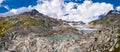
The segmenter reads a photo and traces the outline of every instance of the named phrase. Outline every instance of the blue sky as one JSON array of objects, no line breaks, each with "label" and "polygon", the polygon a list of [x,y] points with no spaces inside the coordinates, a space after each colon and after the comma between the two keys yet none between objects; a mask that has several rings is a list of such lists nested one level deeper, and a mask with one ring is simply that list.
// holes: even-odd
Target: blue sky
[{"label": "blue sky", "polygon": [[15,8],[26,7],[30,5],[33,6],[37,4],[37,2],[36,1],[38,0],[36,0],[7,0],[3,1],[2,5],[1,3],[2,7],[0,7],[0,13],[7,12],[9,10],[5,8],[2,6],[8,6],[10,9]]},{"label": "blue sky", "polygon": [[[0,13],[3,13],[8,11],[13,8],[27,7],[30,5],[33,6],[37,4],[37,0],[4,0],[1,4],[0,9]],[[118,0],[91,0],[94,2],[101,2],[110,3],[114,5],[114,8],[118,6],[120,6],[120,1]],[[65,2],[72,2],[70,1],[78,3],[83,3],[84,0],[65,0]],[[4,7],[5,6],[9,7],[9,10]]]}]

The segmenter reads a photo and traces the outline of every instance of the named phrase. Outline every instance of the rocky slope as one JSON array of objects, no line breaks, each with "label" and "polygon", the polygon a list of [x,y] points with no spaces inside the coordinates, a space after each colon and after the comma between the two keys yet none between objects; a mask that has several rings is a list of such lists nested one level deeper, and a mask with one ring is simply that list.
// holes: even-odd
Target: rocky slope
[{"label": "rocky slope", "polygon": [[120,52],[120,14],[113,12],[115,11],[111,11],[105,16],[104,17],[104,18],[97,20],[91,22],[90,24],[93,24],[93,27],[95,27],[99,28],[99,30],[88,35],[90,36],[93,35],[91,36],[96,36],[97,42],[96,40],[97,44],[100,44],[98,45],[94,45],[99,47],[101,48],[97,48],[102,50],[106,52],[112,51],[110,52]]},{"label": "rocky slope", "polygon": [[26,12],[24,13],[19,15],[11,16],[4,18],[1,17],[0,20],[0,51],[3,52],[120,52],[120,33],[120,14],[113,13],[109,13],[102,19],[91,22],[90,24],[92,23],[93,28],[98,28],[98,30],[94,32],[90,33],[86,35],[82,35],[82,33],[78,30],[72,27],[65,22],[61,20],[53,19],[39,13],[35,10],[34,10],[30,12]]},{"label": "rocky slope", "polygon": [[3,52],[41,52],[39,51],[44,52],[51,51],[51,52],[55,51],[55,47],[52,46],[57,43],[59,43],[56,41],[66,40],[75,38],[79,35],[81,35],[81,33],[77,30],[61,20],[53,19],[49,17],[39,13],[35,10],[30,11],[32,12],[26,12],[22,14],[13,16],[6,17],[2,18],[1,16],[0,21],[0,51]]}]

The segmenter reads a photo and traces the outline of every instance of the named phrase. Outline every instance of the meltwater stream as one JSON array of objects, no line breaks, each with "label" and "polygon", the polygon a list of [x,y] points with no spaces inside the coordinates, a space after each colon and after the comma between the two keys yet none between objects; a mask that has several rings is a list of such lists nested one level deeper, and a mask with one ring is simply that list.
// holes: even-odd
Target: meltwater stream
[{"label": "meltwater stream", "polygon": [[86,24],[74,25],[73,24],[75,23],[67,23],[71,26],[74,27],[82,32],[82,34],[86,34],[96,31],[98,29],[94,29],[86,27]]}]

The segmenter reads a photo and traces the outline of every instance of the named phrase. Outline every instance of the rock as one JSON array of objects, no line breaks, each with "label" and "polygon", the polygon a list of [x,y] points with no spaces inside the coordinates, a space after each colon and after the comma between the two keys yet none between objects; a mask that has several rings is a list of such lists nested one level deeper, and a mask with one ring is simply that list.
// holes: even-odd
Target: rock
[{"label": "rock", "polygon": [[85,27],[89,28],[93,28],[95,26],[92,24],[93,23],[89,24]]}]

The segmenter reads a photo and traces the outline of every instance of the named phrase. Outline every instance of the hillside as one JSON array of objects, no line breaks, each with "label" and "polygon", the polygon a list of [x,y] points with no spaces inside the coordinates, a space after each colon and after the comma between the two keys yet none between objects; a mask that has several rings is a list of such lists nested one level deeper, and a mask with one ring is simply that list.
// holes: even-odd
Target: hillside
[{"label": "hillside", "polygon": [[[96,36],[97,33],[97,39],[102,38],[103,40],[101,44],[104,43],[102,46],[108,47],[107,48],[109,49],[105,51],[105,52],[109,50],[109,51],[116,52],[120,52],[120,14],[113,12],[115,11],[110,11],[108,14],[101,19],[97,20],[91,22],[90,25],[92,23],[95,28],[97,25],[101,25],[100,29],[98,31],[91,33],[93,36]],[[106,42],[104,41],[108,40],[108,42]],[[109,44],[114,43],[111,45]],[[104,45],[105,43],[107,45]],[[99,41],[98,43],[100,43]],[[100,37],[99,38],[99,36],[100,36]],[[102,48],[103,48],[104,47],[102,47]]]},{"label": "hillside", "polygon": [[[51,18],[42,14],[37,12],[36,10],[31,10],[33,11],[23,13],[18,15],[11,16],[5,17],[1,17],[0,20],[0,51],[3,52],[120,52],[120,18],[120,14],[115,13],[111,12],[110,12],[105,16],[101,19],[93,21],[89,24],[92,24],[93,28],[98,28],[98,30],[94,32],[84,35],[83,36],[82,32],[76,29],[68,24],[64,21],[56,19]],[[100,27],[97,27],[98,26]]]}]

